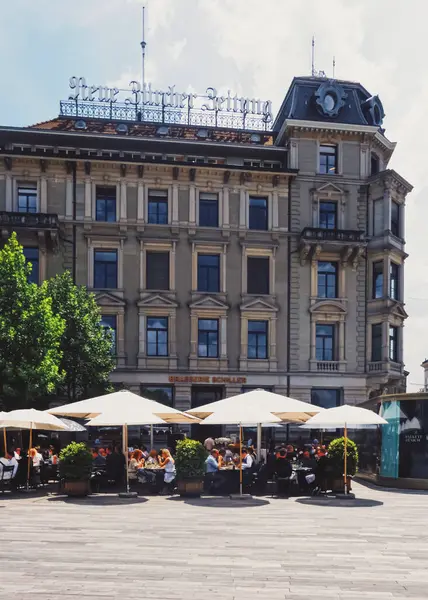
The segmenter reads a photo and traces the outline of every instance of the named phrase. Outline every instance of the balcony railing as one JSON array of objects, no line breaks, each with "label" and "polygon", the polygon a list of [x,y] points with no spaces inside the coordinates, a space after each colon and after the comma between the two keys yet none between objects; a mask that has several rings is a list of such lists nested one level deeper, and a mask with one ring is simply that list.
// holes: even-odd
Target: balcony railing
[{"label": "balcony railing", "polygon": [[340,369],[340,362],[336,361],[318,361],[317,364],[317,369],[318,371],[327,372],[338,372]]},{"label": "balcony railing", "polygon": [[373,362],[368,362],[368,369],[369,373],[379,372],[383,372],[392,371],[402,373],[403,371],[403,365],[404,364],[390,361],[377,361]]},{"label": "balcony railing", "polygon": [[9,212],[3,211],[0,214],[0,226],[6,226],[20,228],[47,229],[57,229],[59,225],[58,216],[55,214],[39,213]]},{"label": "balcony railing", "polygon": [[347,243],[362,243],[366,241],[365,236],[365,232],[361,230],[324,229],[322,228],[307,227],[302,230],[301,237],[306,240],[321,241],[329,241]]}]

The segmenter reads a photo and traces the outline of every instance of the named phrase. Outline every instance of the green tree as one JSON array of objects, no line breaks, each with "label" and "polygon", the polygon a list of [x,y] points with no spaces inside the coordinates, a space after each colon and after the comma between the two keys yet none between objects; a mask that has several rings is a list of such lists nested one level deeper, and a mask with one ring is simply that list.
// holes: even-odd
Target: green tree
[{"label": "green tree", "polygon": [[111,350],[112,346],[112,338],[101,324],[100,313],[93,294],[89,293],[85,286],[77,286],[73,283],[70,273],[67,271],[48,281],[48,292],[52,299],[54,311],[64,319],[66,324],[61,340],[62,359],[61,369],[66,373],[58,392],[62,395],[67,397],[69,401],[75,401],[94,394],[110,391],[109,376],[115,365],[114,357]]},{"label": "green tree", "polygon": [[0,251],[0,397],[3,404],[7,409],[29,407],[39,398],[54,391],[64,375],[60,367],[61,355],[60,342],[65,326],[64,320],[53,311],[51,299],[48,294],[46,282],[39,286],[27,281],[33,267],[26,262],[22,247],[17,240],[16,234],[12,233],[8,241]]}]

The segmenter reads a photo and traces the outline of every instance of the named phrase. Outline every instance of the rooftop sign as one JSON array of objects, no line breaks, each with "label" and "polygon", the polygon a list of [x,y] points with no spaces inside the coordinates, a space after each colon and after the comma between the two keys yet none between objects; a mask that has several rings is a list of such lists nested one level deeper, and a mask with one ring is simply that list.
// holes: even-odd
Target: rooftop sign
[{"label": "rooftop sign", "polygon": [[249,97],[240,97],[229,90],[226,95],[219,95],[215,88],[209,87],[204,95],[181,92],[171,85],[166,91],[154,89],[150,83],[142,85],[136,81],[131,81],[128,90],[98,85],[89,85],[84,77],[73,77],[68,81],[71,92],[67,101],[61,101],[61,115],[83,118],[101,118],[130,121],[149,122],[164,124],[176,124],[262,130],[270,130],[273,119],[271,102]]}]

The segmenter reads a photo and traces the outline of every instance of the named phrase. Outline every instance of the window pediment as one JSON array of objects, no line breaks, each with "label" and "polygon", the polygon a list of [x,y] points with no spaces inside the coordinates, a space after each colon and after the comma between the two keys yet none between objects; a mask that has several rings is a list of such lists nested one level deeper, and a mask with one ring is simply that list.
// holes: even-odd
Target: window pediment
[{"label": "window pediment", "polygon": [[329,182],[325,184],[314,190],[314,193],[319,196],[324,196],[322,195],[328,196],[332,195],[337,196],[343,195],[345,193],[343,189],[332,183]]},{"label": "window pediment", "polygon": [[220,299],[214,296],[209,295],[205,295],[202,297],[198,298],[189,304],[190,309],[208,309],[227,310],[229,309],[229,305]]},{"label": "window pediment", "polygon": [[318,313],[339,314],[343,315],[347,313],[347,311],[343,304],[339,301],[334,300],[330,299],[320,300],[314,303],[308,310],[312,313]]},{"label": "window pediment", "polygon": [[395,303],[391,310],[391,314],[398,317],[402,319],[407,319],[408,315],[400,303]]},{"label": "window pediment", "polygon": [[139,301],[136,305],[140,308],[148,308],[152,307],[161,308],[178,308],[178,303],[171,299],[165,296],[158,294],[153,294]]},{"label": "window pediment", "polygon": [[277,306],[272,303],[260,298],[257,298],[244,302],[240,305],[240,311],[259,311],[264,312],[268,311],[272,312],[276,312],[279,310]]},{"label": "window pediment", "polygon": [[113,294],[106,292],[101,292],[95,295],[97,304],[100,306],[118,307],[122,308],[126,306],[126,302],[120,298]]}]

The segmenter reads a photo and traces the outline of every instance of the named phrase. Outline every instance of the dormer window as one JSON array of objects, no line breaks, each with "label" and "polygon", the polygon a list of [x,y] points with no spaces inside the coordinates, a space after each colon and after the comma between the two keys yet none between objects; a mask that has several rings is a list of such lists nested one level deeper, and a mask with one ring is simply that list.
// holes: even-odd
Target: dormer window
[{"label": "dormer window", "polygon": [[320,144],[319,163],[319,170],[320,174],[337,174],[337,145]]}]

